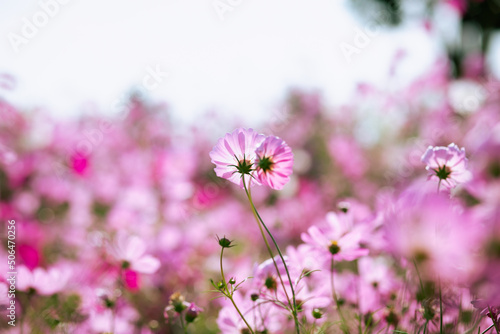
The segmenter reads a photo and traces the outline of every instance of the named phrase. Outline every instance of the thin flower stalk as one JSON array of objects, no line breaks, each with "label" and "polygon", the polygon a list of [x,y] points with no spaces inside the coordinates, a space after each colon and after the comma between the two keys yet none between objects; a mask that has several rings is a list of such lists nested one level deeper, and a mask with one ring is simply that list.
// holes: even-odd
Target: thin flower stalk
[{"label": "thin flower stalk", "polygon": [[[294,319],[296,331],[298,333],[300,333],[299,320],[298,322],[297,311],[296,298],[292,280],[285,260],[283,255],[277,243],[272,234],[267,227],[260,216],[253,202],[251,194],[247,187],[244,179],[244,175],[242,175],[244,188],[255,218],[257,222],[268,251],[276,269],[278,276],[282,285]],[[292,301],[290,301],[286,288],[277,265],[274,259],[274,256],[271,249],[263,230],[262,231],[262,226],[263,226],[273,242],[283,263],[290,284],[290,288],[292,293]]]},{"label": "thin flower stalk", "polygon": [[247,327],[249,329],[250,333],[254,334],[253,330],[238,307],[236,304],[232,295],[232,291],[230,292],[227,286],[227,284],[225,278],[223,267],[223,258],[224,248],[226,247],[221,247],[220,263],[222,282],[223,283],[221,289],[222,289],[222,293],[231,301],[236,310]]}]

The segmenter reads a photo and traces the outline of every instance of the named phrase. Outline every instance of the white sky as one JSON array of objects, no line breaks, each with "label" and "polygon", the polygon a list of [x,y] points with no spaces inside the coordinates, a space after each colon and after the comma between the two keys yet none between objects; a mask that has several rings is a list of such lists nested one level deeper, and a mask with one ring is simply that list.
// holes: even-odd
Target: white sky
[{"label": "white sky", "polygon": [[31,38],[15,52],[9,40],[9,32],[22,36],[23,17],[33,23],[33,16],[42,11],[38,1],[0,0],[0,71],[12,74],[17,80],[17,88],[12,92],[0,91],[10,101],[26,108],[44,106],[55,115],[66,117],[80,114],[88,102],[96,103],[102,113],[112,112],[114,103],[135,85],[141,85],[149,67],[157,66],[169,75],[149,94],[155,99],[167,101],[175,119],[190,122],[201,114],[213,109],[225,114],[237,113],[250,125],[264,119],[271,109],[281,102],[290,87],[319,90],[330,106],[348,101],[356,84],[361,81],[386,85],[391,62],[399,48],[406,50],[407,57],[402,61],[392,85],[400,85],[422,74],[432,64],[441,48],[436,38],[431,36],[418,24],[410,24],[396,31],[384,31],[371,39],[369,44],[347,62],[339,48],[342,42],[354,45],[355,28],[365,29],[368,23],[356,20],[342,0],[272,0],[219,0],[223,3],[239,3],[221,20],[212,4],[214,0],[141,0],[70,0]]}]

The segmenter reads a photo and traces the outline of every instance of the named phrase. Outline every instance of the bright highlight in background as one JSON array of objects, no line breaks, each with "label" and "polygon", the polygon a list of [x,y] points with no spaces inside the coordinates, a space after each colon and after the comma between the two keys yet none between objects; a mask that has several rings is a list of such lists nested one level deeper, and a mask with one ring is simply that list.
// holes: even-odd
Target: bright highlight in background
[{"label": "bright highlight in background", "polygon": [[[34,26],[37,32],[22,43],[13,37],[16,47],[8,40],[9,33],[21,36],[27,20],[33,24],[41,21],[37,16],[45,8],[36,1],[4,4],[0,24],[1,46],[3,50],[2,70],[12,74],[19,82],[14,92],[4,92],[8,98],[26,107],[43,106],[59,117],[75,116],[84,113],[111,113],[114,105],[128,90],[135,88],[142,89],[145,78],[153,70],[161,73],[153,88],[145,91],[149,96],[168,102],[176,119],[186,122],[193,121],[200,115],[213,110],[255,124],[261,123],[291,87],[321,91],[331,105],[346,103],[360,81],[392,86],[400,86],[421,75],[430,67],[439,52],[435,45],[436,37],[426,31],[420,22],[411,23],[395,32],[380,26],[377,35],[365,41],[356,36],[367,29],[363,21],[354,19],[346,1],[317,1],[310,3],[299,1],[240,1],[221,15],[210,1],[183,2],[179,1],[71,1],[61,4],[54,0],[59,8],[43,27]],[[341,43],[355,45],[357,37],[361,42],[361,52],[352,56],[349,63],[341,50]],[[405,55],[399,63],[395,77],[388,81],[390,68],[398,54]]]}]

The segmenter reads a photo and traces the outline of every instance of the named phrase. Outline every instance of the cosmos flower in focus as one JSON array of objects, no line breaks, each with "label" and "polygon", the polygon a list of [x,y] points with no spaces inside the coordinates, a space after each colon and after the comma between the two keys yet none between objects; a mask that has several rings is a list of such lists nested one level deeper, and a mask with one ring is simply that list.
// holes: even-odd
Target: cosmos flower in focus
[{"label": "cosmos flower in focus", "polygon": [[288,182],[293,171],[293,154],[290,148],[282,139],[272,136],[268,136],[256,150],[257,157],[256,160],[256,177],[258,181],[269,186],[273,189],[280,190]]},{"label": "cosmos flower in focus", "polygon": [[257,133],[251,129],[243,129],[239,128],[220,139],[210,153],[211,160],[216,166],[215,171],[217,176],[227,179],[243,188],[243,177],[249,185],[259,185],[263,184],[267,185],[273,189],[280,190],[288,182],[293,171],[293,153],[289,146],[280,138],[273,136],[266,136]]},{"label": "cosmos flower in focus", "polygon": [[452,143],[448,147],[440,146],[437,147],[429,146],[427,150],[420,160],[427,165],[425,169],[429,171],[429,179],[433,179],[439,182],[449,189],[453,188],[459,184],[467,182],[471,179],[471,173],[466,169],[468,160],[465,156],[465,149],[463,148],[459,149],[456,144]]},{"label": "cosmos flower in focus", "polygon": [[[243,188],[243,180],[242,176],[248,175],[244,178],[248,181],[251,177],[251,173],[254,169],[254,165],[256,156],[256,150],[264,140],[265,136],[256,132],[252,129],[246,129],[238,128],[231,133],[227,133],[224,137],[219,139],[216,145],[210,153],[211,160],[216,166],[215,171],[217,176],[223,178],[227,179]],[[256,184],[260,186],[260,182],[253,177],[250,185]]]}]

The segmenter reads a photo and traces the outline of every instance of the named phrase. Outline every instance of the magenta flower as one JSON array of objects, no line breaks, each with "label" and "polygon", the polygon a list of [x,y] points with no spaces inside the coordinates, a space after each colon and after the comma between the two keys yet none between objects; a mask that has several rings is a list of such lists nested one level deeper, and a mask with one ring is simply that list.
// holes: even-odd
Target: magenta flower
[{"label": "magenta flower", "polygon": [[290,148],[282,139],[272,136],[268,136],[261,144],[256,151],[257,158],[255,163],[256,165],[255,176],[259,182],[267,185],[273,189],[280,190],[288,182],[293,171],[293,154]]},{"label": "magenta flower", "polygon": [[447,147],[440,146],[436,147],[429,146],[427,150],[420,160],[427,165],[425,169],[429,171],[429,179],[433,179],[442,183],[449,189],[453,188],[457,185],[469,181],[471,178],[471,173],[466,169],[468,160],[465,156],[465,149],[463,148],[459,149],[456,144],[452,143]]},{"label": "magenta flower", "polygon": [[[252,129],[246,129],[238,128],[231,133],[227,133],[223,138],[220,138],[210,153],[211,160],[216,166],[215,171],[217,176],[228,180],[243,187],[242,179],[244,175],[249,185],[254,184],[260,185],[259,181],[251,177],[251,172],[255,169],[256,150],[264,140],[265,136],[256,132]],[[248,181],[252,178],[252,182]]]},{"label": "magenta flower", "polygon": [[140,278],[137,272],[133,270],[129,269],[124,269],[122,272],[122,276],[123,282],[126,288],[131,291],[138,291],[140,288]]}]

